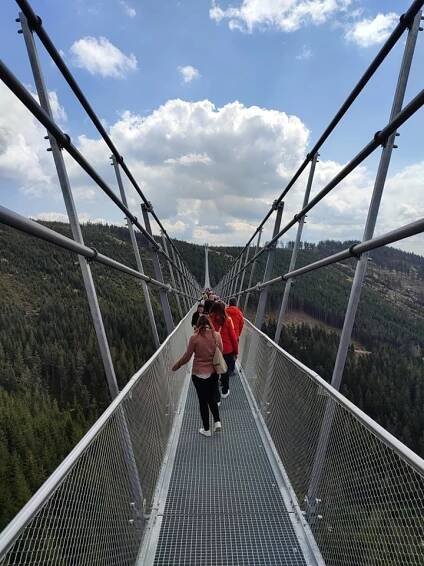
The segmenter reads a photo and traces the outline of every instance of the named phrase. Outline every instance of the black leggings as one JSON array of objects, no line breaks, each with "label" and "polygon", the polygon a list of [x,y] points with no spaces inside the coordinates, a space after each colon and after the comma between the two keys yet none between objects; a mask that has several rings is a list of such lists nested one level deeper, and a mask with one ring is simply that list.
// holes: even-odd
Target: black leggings
[{"label": "black leggings", "polygon": [[227,372],[221,375],[221,379],[222,393],[225,394],[228,392],[229,388],[229,380],[230,374],[231,376],[234,371],[235,367],[235,357],[233,353],[229,353],[231,354],[224,354],[224,358],[228,367]]},{"label": "black leggings", "polygon": [[200,378],[193,374],[192,376],[192,380],[197,392],[199,402],[199,406],[204,430],[209,430],[209,408],[213,416],[215,422],[220,421],[219,411],[217,403],[217,397],[219,397],[218,388],[218,375],[214,373],[208,378],[204,379]]}]

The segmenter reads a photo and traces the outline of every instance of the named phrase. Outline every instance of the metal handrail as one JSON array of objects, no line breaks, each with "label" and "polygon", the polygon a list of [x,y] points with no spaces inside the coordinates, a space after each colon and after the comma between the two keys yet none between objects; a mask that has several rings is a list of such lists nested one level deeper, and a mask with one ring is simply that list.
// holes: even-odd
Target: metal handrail
[{"label": "metal handrail", "polygon": [[360,409],[316,373],[273,341],[270,337],[253,325],[250,321],[246,319],[246,325],[263,338],[274,348],[281,353],[295,365],[304,372],[335,401],[362,423],[370,432],[381,440],[387,446],[408,462],[411,467],[424,477],[424,459],[414,452]]},{"label": "metal handrail", "polygon": [[256,254],[228,279],[228,282],[232,281],[237,278],[239,274],[246,270],[247,267],[255,261],[264,253],[277,243],[280,238],[313,208],[330,192],[335,188],[357,167],[374,151],[380,146],[383,146],[391,135],[415,113],[424,105],[424,88],[399,112],[400,113],[381,130],[375,133],[372,140],[365,146],[362,149],[327,185],[317,193],[315,197],[305,206],[270,240],[266,246],[259,250]]},{"label": "metal handrail", "polygon": [[311,263],[307,265],[271,279],[259,283],[254,286],[232,294],[232,296],[238,296],[249,293],[253,291],[259,291],[266,287],[295,278],[320,268],[351,258],[359,259],[362,254],[372,250],[424,232],[424,218],[421,219],[371,239],[353,245],[346,249]]},{"label": "metal handrail", "polygon": [[[415,0],[406,12],[400,16],[399,22],[387,39],[375,57],[361,77],[318,140],[313,147],[276,201],[279,204],[294,185],[307,166],[313,159],[325,142],[354,102],[400,38],[406,29],[411,27],[413,21],[415,16],[424,5],[424,0]],[[274,209],[272,206],[242,250],[234,260],[230,267],[234,265],[251,243],[255,237],[265,224],[272,214]]]},{"label": "metal handrail", "polygon": [[[106,131],[103,125],[88,101],[68,67],[43,26],[41,18],[36,14],[30,4],[27,0],[15,0],[27,19],[31,29],[36,33],[42,43],[80,103],[121,167],[127,176],[134,188],[146,205],[150,204],[115,145]],[[159,218],[152,208],[151,213],[154,218],[167,239],[180,257],[184,261],[180,252],[171,239]]]},{"label": "metal handrail", "polygon": [[85,257],[90,261],[97,262],[142,280],[159,288],[195,299],[195,295],[189,295],[182,291],[142,273],[99,252],[95,249],[91,248],[53,230],[4,207],[0,205],[0,222],[31,235],[58,246],[62,248]]},{"label": "metal handrail", "polygon": [[60,147],[66,150],[82,168],[101,189],[140,231],[156,252],[165,257],[167,261],[185,277],[184,273],[162,248],[137,219],[108,185],[81,153],[72,143],[70,139],[44,110],[31,94],[4,63],[0,59],[0,77],[8,87],[56,140]]},{"label": "metal handrail", "polygon": [[179,323],[172,332],[149,359],[131,378],[125,386],[113,400],[103,413],[56,469],[0,534],[0,560],[8,551],[24,528],[49,499],[53,493],[61,484],[82,455],[101,431],[115,411],[134,388],[142,377],[160,355],[175,334],[180,331],[182,326],[192,313],[192,308]]}]

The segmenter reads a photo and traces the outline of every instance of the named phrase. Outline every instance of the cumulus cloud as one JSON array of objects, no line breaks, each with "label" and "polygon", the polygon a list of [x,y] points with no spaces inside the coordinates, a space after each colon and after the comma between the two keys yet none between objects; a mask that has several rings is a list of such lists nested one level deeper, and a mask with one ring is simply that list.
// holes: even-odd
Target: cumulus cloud
[{"label": "cumulus cloud", "polygon": [[[147,116],[126,112],[107,129],[168,230],[177,237],[201,243],[208,241],[212,244],[241,244],[249,237],[308,151],[309,131],[300,119],[282,112],[253,106],[247,107],[237,101],[218,108],[208,100],[194,102],[170,100]],[[51,154],[45,151],[44,130],[36,124],[17,100],[10,95],[0,99],[6,106],[9,119],[0,118],[0,188],[10,191],[10,187],[18,187],[31,197],[31,205],[42,211],[60,211],[61,194],[57,181]],[[311,241],[330,238],[350,239],[361,238],[374,182],[374,172],[364,165],[359,167],[308,216],[305,228],[305,239]],[[376,231],[381,233],[417,219],[424,214],[421,196],[424,190],[424,161],[404,168],[387,179]],[[123,222],[122,214],[109,205],[102,193],[70,158],[65,157],[74,195],[82,210],[81,221],[106,219],[110,222]],[[97,138],[81,136],[73,141],[106,181],[116,190],[116,180],[108,159],[110,152],[103,142]],[[312,194],[316,194],[343,167],[342,163],[321,159],[317,165]],[[307,170],[286,198],[283,222],[291,218],[301,207],[307,175]],[[126,180],[129,206],[136,216],[140,215],[140,199]],[[423,237],[401,243],[404,248],[424,253],[424,243]],[[269,221],[262,240],[269,241],[272,226]],[[43,212],[43,218],[61,219]],[[286,239],[292,239],[294,234],[289,232]]]},{"label": "cumulus cloud", "polygon": [[277,28],[285,32],[292,32],[307,24],[319,25],[327,21],[332,15],[345,11],[350,4],[352,0],[243,0],[238,7],[229,7],[224,9],[214,0],[209,12],[210,18],[217,22],[227,19],[230,29],[238,29],[242,31],[251,32],[255,29]]},{"label": "cumulus cloud", "polygon": [[120,0],[120,4],[124,11],[124,12],[128,17],[133,18],[136,16],[136,10],[128,4],[124,0]]},{"label": "cumulus cloud", "polygon": [[134,54],[126,55],[117,47],[110,42],[107,38],[103,37],[96,38],[96,37],[87,36],[74,42],[70,49],[73,58],[73,62],[77,67],[85,69],[91,74],[114,78],[123,78],[137,69],[137,60]]},{"label": "cumulus cloud", "polygon": [[184,82],[185,83],[189,83],[195,79],[197,79],[201,76],[198,70],[194,67],[190,65],[186,66],[179,66],[178,69],[181,75]]},{"label": "cumulus cloud", "polygon": [[[48,141],[44,140],[45,131],[33,117],[2,82],[0,88],[0,184],[4,186],[13,182],[28,194],[41,195],[49,191],[52,186],[52,180],[51,155],[45,150],[49,147]],[[58,101],[56,93],[50,93],[50,100],[56,117],[64,119],[65,115]]]},{"label": "cumulus cloud", "polygon": [[347,30],[345,36],[347,40],[355,43],[359,46],[365,48],[382,43],[389,35],[399,20],[399,15],[395,13],[391,12],[386,14],[379,14],[373,18],[369,19],[363,19],[354,23],[351,28]]}]

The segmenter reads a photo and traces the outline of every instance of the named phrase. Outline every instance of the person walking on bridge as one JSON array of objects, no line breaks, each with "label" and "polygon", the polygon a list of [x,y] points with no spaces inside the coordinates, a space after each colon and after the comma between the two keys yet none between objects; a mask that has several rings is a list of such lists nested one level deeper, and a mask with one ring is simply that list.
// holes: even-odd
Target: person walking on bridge
[{"label": "person walking on bridge", "polygon": [[181,367],[189,362],[194,353],[194,358],[192,372],[192,380],[197,392],[203,427],[199,429],[199,433],[207,437],[211,436],[209,420],[209,409],[212,414],[214,422],[214,432],[218,432],[222,430],[217,399],[219,399],[218,382],[218,376],[215,371],[213,363],[215,352],[217,347],[223,352],[223,346],[221,337],[219,333],[214,331],[208,317],[204,315],[200,315],[197,321],[195,332],[190,338],[186,352],[182,356],[172,367],[172,371],[176,371]]},{"label": "person walking on bridge", "polygon": [[222,388],[221,395],[223,399],[229,396],[229,377],[234,371],[236,358],[238,354],[238,342],[233,323],[231,318],[226,314],[224,302],[215,302],[211,307],[209,317],[212,323],[214,330],[220,333],[223,345],[223,354],[227,367],[227,372],[221,375],[221,384]]},{"label": "person walking on bridge", "polygon": [[226,312],[231,318],[232,322],[233,322],[234,328],[236,335],[238,341],[243,330],[244,322],[244,318],[243,313],[239,307],[237,306],[237,302],[236,298],[230,298],[229,303],[229,307],[227,307]]}]

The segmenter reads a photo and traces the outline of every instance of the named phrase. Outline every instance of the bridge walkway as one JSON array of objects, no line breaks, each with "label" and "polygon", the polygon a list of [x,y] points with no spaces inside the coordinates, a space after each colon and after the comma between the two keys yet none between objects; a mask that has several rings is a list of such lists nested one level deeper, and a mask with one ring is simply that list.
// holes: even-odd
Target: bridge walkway
[{"label": "bridge walkway", "polygon": [[275,474],[239,373],[231,377],[230,396],[223,400],[220,407],[223,431],[208,438],[199,435],[198,430],[201,425],[195,388],[190,384],[181,428],[163,513],[158,519],[156,528],[160,529],[152,563],[156,566],[225,566],[239,565],[248,566],[266,566],[281,565],[304,566],[308,563],[292,511],[289,513],[281,489],[281,483]]}]

